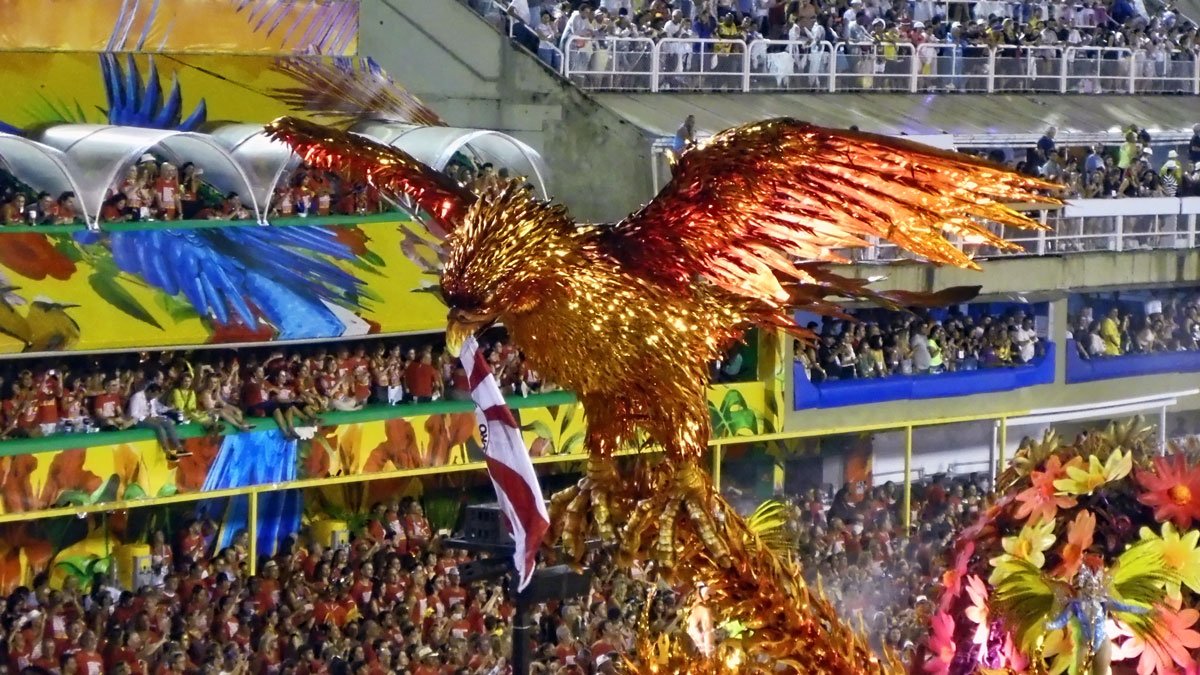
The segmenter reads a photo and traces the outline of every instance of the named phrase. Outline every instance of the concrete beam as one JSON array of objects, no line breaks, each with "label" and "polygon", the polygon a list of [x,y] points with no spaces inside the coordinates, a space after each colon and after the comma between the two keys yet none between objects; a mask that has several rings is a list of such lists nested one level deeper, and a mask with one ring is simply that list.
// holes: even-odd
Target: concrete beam
[{"label": "concrete beam", "polygon": [[841,268],[842,273],[862,278],[886,275],[886,279],[876,282],[872,287],[882,290],[899,290],[930,291],[958,285],[982,285],[983,296],[1002,296],[1012,294],[1030,294],[1042,292],[1123,289],[1141,286],[1160,286],[1178,284],[1193,284],[1200,281],[1200,250],[1157,250],[1146,251],[1078,253],[1059,256],[1004,258],[982,261],[980,271],[904,263],[881,265],[857,264]]},{"label": "concrete beam", "polygon": [[[1197,376],[1193,373],[1126,378],[1072,385],[1045,385],[1007,392],[939,399],[894,401],[832,409],[793,410],[790,390],[786,403],[785,432],[824,432],[839,428],[898,427],[911,423],[952,423],[970,419],[1023,413],[1033,410],[1075,405],[1100,404],[1111,401],[1192,389],[1196,387]],[[1175,410],[1192,410],[1200,408],[1200,395],[1180,401]],[[1068,346],[1060,341],[1059,348],[1062,352]]]}]

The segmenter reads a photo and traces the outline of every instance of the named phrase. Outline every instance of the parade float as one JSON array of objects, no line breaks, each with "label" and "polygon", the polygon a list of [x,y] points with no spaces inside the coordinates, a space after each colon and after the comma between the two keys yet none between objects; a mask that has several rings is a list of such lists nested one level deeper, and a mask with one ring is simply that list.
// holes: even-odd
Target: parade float
[{"label": "parade float", "polygon": [[1103,432],[1082,434],[1068,444],[1052,432],[1020,449],[1011,465],[998,478],[996,499],[975,523],[959,534],[952,547],[924,656],[914,665],[914,671],[958,675],[970,673],[1136,673],[1143,675],[1197,672],[1200,649],[1200,594],[1200,467],[1182,451],[1161,454],[1156,436],[1137,419],[1109,425]]}]

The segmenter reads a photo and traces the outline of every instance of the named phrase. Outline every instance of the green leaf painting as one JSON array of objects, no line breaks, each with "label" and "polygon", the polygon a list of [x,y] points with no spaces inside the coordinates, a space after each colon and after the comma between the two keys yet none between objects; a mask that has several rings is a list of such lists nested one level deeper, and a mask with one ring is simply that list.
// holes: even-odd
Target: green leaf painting
[{"label": "green leaf painting", "polygon": [[101,272],[95,272],[89,276],[89,283],[101,298],[119,310],[133,318],[162,330],[163,328],[146,309],[132,295],[128,290],[118,283],[117,277]]},{"label": "green leaf painting", "polygon": [[758,415],[751,409],[742,393],[735,389],[728,389],[725,394],[719,406],[715,405],[710,401],[709,408],[714,438],[721,438],[737,436],[753,435],[759,433],[759,422]]}]

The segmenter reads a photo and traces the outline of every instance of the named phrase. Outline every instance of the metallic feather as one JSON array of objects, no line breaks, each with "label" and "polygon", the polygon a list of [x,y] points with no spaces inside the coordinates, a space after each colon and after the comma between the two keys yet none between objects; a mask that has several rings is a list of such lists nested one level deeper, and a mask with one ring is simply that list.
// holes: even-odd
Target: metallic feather
[{"label": "metallic feather", "polygon": [[271,89],[270,95],[296,111],[306,111],[343,127],[365,119],[385,119],[389,121],[427,126],[445,126],[445,122],[415,96],[390,78],[377,63],[368,58],[314,58],[307,55],[277,59],[272,69],[285,75],[293,82],[292,86]]},{"label": "metallic feather", "polygon": [[443,236],[457,226],[476,197],[444,174],[417,160],[400,149],[382,144],[352,133],[292,117],[283,117],[266,126],[272,138],[288,143],[303,160],[313,165],[339,174],[353,181],[364,181],[376,187],[386,197],[396,201],[398,195],[406,195],[433,221],[431,229],[436,236]]},{"label": "metallic feather", "polygon": [[963,155],[889,137],[823,128],[790,119],[774,119],[725,131],[681,156],[671,182],[645,207],[613,228],[607,246],[629,267],[657,281],[681,289],[691,285],[697,273],[727,291],[781,307],[789,300],[776,275],[806,283],[810,276],[793,264],[797,259],[847,261],[838,249],[866,246],[876,239],[889,241],[932,262],[973,268],[978,266],[950,240],[956,236],[1008,250],[1014,247],[987,228],[988,223],[1031,229],[1041,225],[1007,205],[1015,202],[1060,205],[1061,201],[1046,194],[1057,186]]}]

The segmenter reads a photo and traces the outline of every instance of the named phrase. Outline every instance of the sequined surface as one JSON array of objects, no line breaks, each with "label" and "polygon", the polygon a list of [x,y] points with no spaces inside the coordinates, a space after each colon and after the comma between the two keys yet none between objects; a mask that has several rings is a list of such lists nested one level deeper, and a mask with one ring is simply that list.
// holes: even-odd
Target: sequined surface
[{"label": "sequined surface", "polygon": [[[681,157],[672,182],[647,206],[616,225],[579,224],[560,206],[539,201],[515,183],[478,199],[465,196],[412,159],[393,150],[295,120],[276,121],[271,130],[318,165],[368,179],[385,194],[407,194],[433,213],[448,232],[441,287],[450,311],[448,345],[495,321],[502,321],[535,370],[578,395],[587,414],[590,469],[578,486],[552,500],[551,519],[570,550],[578,554],[589,530],[619,542],[623,561],[655,559],[660,574],[673,583],[707,582],[714,615],[752,626],[741,639],[721,643],[719,659],[698,661],[672,638],[644,643],[641,660],[625,666],[635,672],[781,672],[813,674],[894,672],[898,666],[875,661],[864,641],[838,621],[829,606],[807,589],[794,565],[768,549],[716,493],[696,462],[705,452],[711,431],[706,396],[710,364],[754,324],[796,330],[791,316],[798,309],[836,314],[831,298],[863,298],[885,303],[959,302],[976,289],[955,289],[935,295],[873,293],[862,281],[839,276],[826,263],[841,260],[835,250],[886,240],[932,261],[972,268],[974,262],[948,239],[954,236],[1007,249],[992,230],[997,224],[1031,229],[1038,224],[1004,205],[1017,202],[1059,203],[1043,193],[1054,186],[958,155],[890,138],[825,129],[783,118],[726,131]],[[619,476],[610,458],[616,450],[641,442],[662,446],[667,460],[639,476]]]}]

